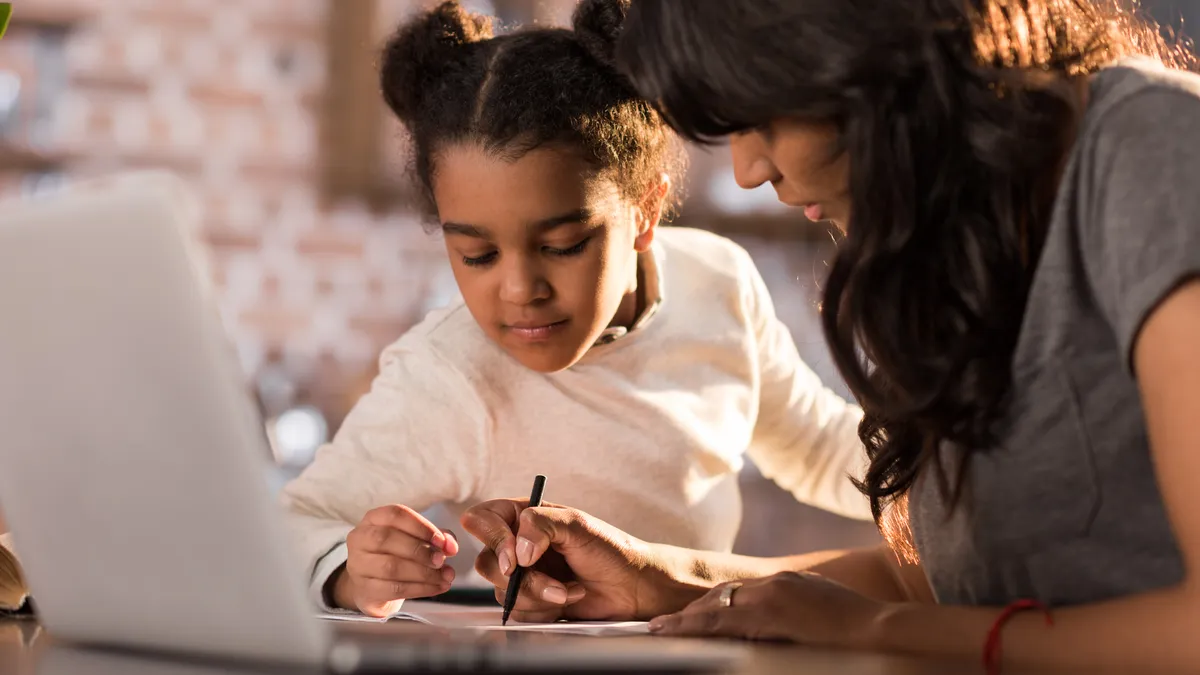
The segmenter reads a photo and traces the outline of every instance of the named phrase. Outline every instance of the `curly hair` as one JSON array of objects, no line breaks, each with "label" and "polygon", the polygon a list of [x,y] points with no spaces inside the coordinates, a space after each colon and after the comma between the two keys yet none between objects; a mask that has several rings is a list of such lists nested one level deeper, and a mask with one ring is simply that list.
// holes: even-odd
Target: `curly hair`
[{"label": "curly hair", "polygon": [[681,143],[650,103],[640,97],[631,84],[616,68],[612,52],[629,7],[629,0],[583,0],[574,12],[572,29],[528,28],[495,37],[491,18],[469,12],[452,0],[401,24],[383,49],[380,72],[383,99],[411,134],[411,164],[428,212],[437,214],[432,189],[438,153],[454,144],[474,144],[510,162],[537,148],[552,146],[576,152],[601,175],[614,181],[624,197],[636,202],[665,173],[678,185],[685,163]]},{"label": "curly hair", "polygon": [[823,329],[841,374],[866,412],[859,431],[871,460],[859,487],[870,499],[875,519],[887,533],[884,508],[905,497],[917,476],[932,463],[943,492],[951,487],[936,450],[946,445],[962,450],[950,503],[958,503],[971,454],[994,447],[996,425],[1007,404],[1012,379],[1011,364],[1062,161],[1072,143],[1082,101],[1071,81],[1126,56],[1145,55],[1176,67],[1194,67],[1197,59],[1186,43],[1167,43],[1155,25],[1113,0],[912,0],[904,3],[813,0],[640,0],[631,10],[617,49],[619,66],[683,136],[703,142],[757,127],[784,115],[835,125],[850,165],[849,194],[852,217],[825,284],[822,306]]}]

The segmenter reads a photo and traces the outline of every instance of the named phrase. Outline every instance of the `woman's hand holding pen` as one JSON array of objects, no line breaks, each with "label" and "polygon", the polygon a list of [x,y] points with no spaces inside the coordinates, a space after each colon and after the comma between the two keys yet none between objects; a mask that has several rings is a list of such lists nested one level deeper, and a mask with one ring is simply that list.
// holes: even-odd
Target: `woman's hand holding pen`
[{"label": "woman's hand holding pen", "polygon": [[573,509],[544,503],[541,507],[527,508],[527,501],[502,499],[485,502],[470,508],[462,517],[463,526],[486,546],[475,562],[477,571],[496,587],[497,599],[502,602],[511,573],[517,564],[531,568],[527,573],[512,617],[519,621],[552,621],[562,618],[578,620],[612,620],[645,619],[679,609],[692,599],[702,596],[706,589],[676,581],[664,549],[641,541],[604,522]]},{"label": "woman's hand holding pen", "polygon": [[447,559],[457,554],[460,548],[452,532],[441,530],[408,506],[389,505],[370,510],[346,538],[348,557],[346,565],[334,576],[332,596],[337,606],[347,609],[355,609],[371,616],[382,617],[395,613],[403,599],[434,596],[447,591],[454,579],[454,571],[445,564]]}]

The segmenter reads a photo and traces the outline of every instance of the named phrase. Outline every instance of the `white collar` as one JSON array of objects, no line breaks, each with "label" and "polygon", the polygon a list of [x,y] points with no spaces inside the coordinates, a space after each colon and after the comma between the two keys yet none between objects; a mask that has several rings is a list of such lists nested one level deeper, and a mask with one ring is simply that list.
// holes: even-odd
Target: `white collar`
[{"label": "white collar", "polygon": [[649,251],[639,254],[638,262],[641,269],[646,301],[646,305],[639,317],[635,320],[631,327],[619,326],[612,326],[605,329],[595,341],[593,346],[600,346],[610,344],[632,332],[644,327],[658,312],[664,299],[661,276],[661,260],[663,253],[660,246],[654,242]]}]

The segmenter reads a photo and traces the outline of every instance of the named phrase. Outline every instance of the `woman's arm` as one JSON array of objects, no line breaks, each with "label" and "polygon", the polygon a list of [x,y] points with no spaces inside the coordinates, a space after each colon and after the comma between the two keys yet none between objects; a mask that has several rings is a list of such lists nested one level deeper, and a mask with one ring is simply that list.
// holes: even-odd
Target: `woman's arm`
[{"label": "woman's arm", "polygon": [[[1173,587],[1104,602],[1056,610],[1049,628],[1040,613],[1020,613],[1004,626],[1002,655],[1005,662],[1042,666],[1195,669],[1200,662],[1200,596],[1196,568],[1200,561],[1200,493],[1194,486],[1200,471],[1200,429],[1195,422],[1200,413],[1200,281],[1193,281],[1168,297],[1145,323],[1135,347],[1134,358],[1160,487],[1187,571],[1185,582]],[[919,602],[869,601],[849,589],[832,587],[818,579],[784,575],[737,590],[733,608],[721,608],[711,593],[681,613],[655,620],[651,627],[666,634],[780,637],[805,643],[944,656],[979,657],[999,608],[938,606]]]},{"label": "woman's arm", "polygon": [[[1200,561],[1200,493],[1194,485],[1200,473],[1200,428],[1196,424],[1200,408],[1200,281],[1192,281],[1168,297],[1143,325],[1134,350],[1134,360],[1160,489],[1186,568],[1185,582],[1171,588],[1107,602],[1056,611],[1054,628],[1047,628],[1041,617],[1030,615],[1015,617],[1004,633],[1004,658],[1014,662],[1089,666],[1195,668],[1200,665],[1200,597],[1196,568]],[[896,612],[890,621],[889,647],[903,643],[921,647],[920,651],[976,653],[996,611],[943,609],[930,615],[927,608],[908,607]]]},{"label": "woman's arm", "polygon": [[647,619],[684,608],[724,581],[768,577],[785,572],[803,572],[826,576],[880,603],[927,602],[933,601],[921,570],[915,565],[903,565],[885,548],[824,552],[777,558],[757,558],[646,543],[578,510],[551,504],[527,509],[525,501],[502,499],[474,505],[462,516],[463,527],[485,545],[475,564],[480,574],[496,586],[497,599],[503,599],[511,569],[500,570],[498,551],[528,568],[514,615],[520,621]]},{"label": "woman's arm", "polygon": [[657,549],[672,577],[698,589],[706,589],[723,582],[766,577],[784,572],[807,572],[823,576],[870,598],[886,602],[933,603],[933,596],[923,572],[919,566],[902,562],[887,545],[882,544],[871,548],[825,551],[783,557],[763,558],[661,546]]}]

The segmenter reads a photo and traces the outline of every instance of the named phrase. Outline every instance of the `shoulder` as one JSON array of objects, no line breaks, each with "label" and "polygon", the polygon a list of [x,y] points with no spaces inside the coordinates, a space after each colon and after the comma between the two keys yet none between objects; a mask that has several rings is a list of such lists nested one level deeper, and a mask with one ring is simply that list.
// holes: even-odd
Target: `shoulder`
[{"label": "shoulder", "polygon": [[512,360],[486,336],[465,305],[460,301],[451,306],[432,311],[421,321],[383,351],[380,356],[379,367],[382,376],[392,370],[419,381],[423,380],[444,387],[461,386],[475,391],[485,385],[490,373]]},{"label": "shoulder", "polygon": [[678,227],[663,227],[658,231],[657,240],[661,246],[663,262],[668,276],[682,277],[688,281],[688,285],[704,285],[723,284],[738,286],[748,282],[751,276],[757,276],[757,270],[749,253],[742,246],[727,238],[708,231]]},{"label": "shoulder", "polygon": [[1165,68],[1151,61],[1135,60],[1124,64],[1106,69],[1095,76],[1090,90],[1091,96],[1082,131],[1083,141],[1092,145],[1098,159],[1111,158],[1114,153],[1123,154],[1132,149],[1140,149],[1145,156],[1160,156],[1178,148],[1194,149],[1200,141],[1200,74]]},{"label": "shoulder", "polygon": [[1089,231],[1103,229],[1097,223],[1108,221],[1129,224],[1139,221],[1137,214],[1152,205],[1194,200],[1196,175],[1200,165],[1200,81],[1199,74],[1165,68],[1154,62],[1137,60],[1129,64],[1108,68],[1094,77],[1088,107],[1077,143],[1078,172],[1072,187],[1081,196]]},{"label": "shoulder", "polygon": [[1109,68],[1093,78],[1092,95],[1077,148],[1078,169],[1065,187],[1073,192],[1071,209],[1063,211],[1071,239],[1069,251],[1077,251],[1084,261],[1075,274],[1086,274],[1087,289],[1114,327],[1126,364],[1143,321],[1183,279],[1193,276],[1200,267],[1200,229],[1195,227],[1200,201],[1197,179],[1200,169],[1200,75],[1164,68],[1151,62]]},{"label": "shoulder", "polygon": [[1087,111],[1082,123],[1073,158],[1076,167],[1062,187],[1078,208],[1072,226],[1097,247],[1104,248],[1112,240],[1142,241],[1149,233],[1145,228],[1154,217],[1173,228],[1172,216],[1161,211],[1200,206],[1195,186],[1200,164],[1200,75],[1168,69],[1152,61],[1139,59],[1106,69],[1093,77]]}]

